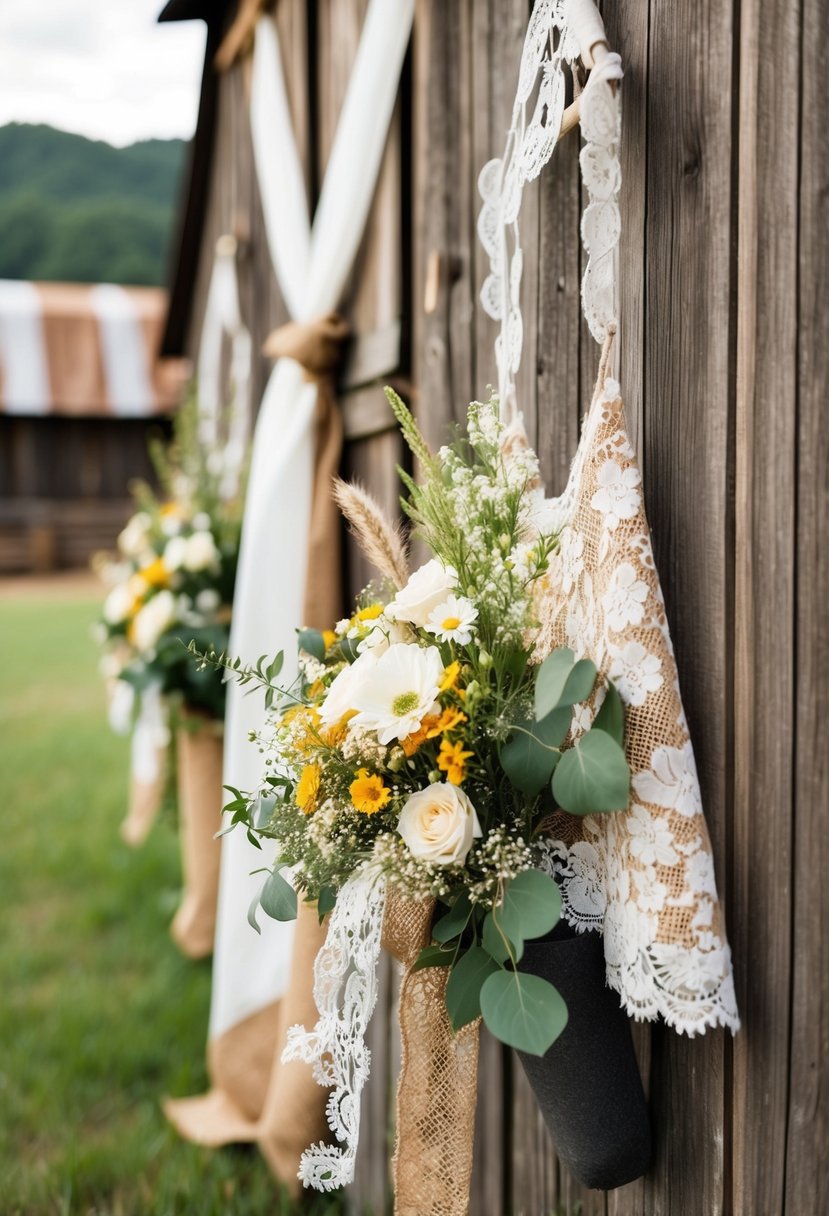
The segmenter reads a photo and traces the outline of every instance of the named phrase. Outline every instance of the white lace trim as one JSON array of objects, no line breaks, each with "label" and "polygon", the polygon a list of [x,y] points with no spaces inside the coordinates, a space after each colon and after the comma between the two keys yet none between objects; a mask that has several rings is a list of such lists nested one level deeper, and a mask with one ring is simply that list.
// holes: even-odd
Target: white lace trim
[{"label": "white lace trim", "polygon": [[361,1093],[370,1073],[370,1052],[364,1039],[377,999],[381,934],[385,896],[385,879],[370,867],[363,867],[340,890],[324,944],[316,959],[314,997],[321,1017],[312,1031],[298,1025],[290,1028],[282,1061],[299,1060],[312,1064],[314,1078],[321,1086],[332,1087],[326,1110],[328,1124],[341,1147],[320,1142],[309,1147],[302,1155],[298,1176],[304,1185],[323,1192],[332,1191],[353,1182],[359,1134]]},{"label": "white lace trim", "polygon": [[[478,183],[483,205],[478,221],[478,235],[490,261],[490,272],[482,287],[480,300],[487,314],[502,325],[495,345],[502,418],[513,419],[516,409],[514,378],[520,365],[523,337],[520,291],[523,263],[518,220],[525,183],[536,178],[551,156],[559,136],[565,100],[564,64],[572,65],[579,59],[580,49],[568,0],[536,0],[525,37],[515,101],[504,153],[483,166]],[[614,262],[620,227],[617,199],[621,176],[617,152],[620,124],[620,103],[607,82],[622,78],[620,56],[609,53],[592,72],[580,101],[582,134],[587,142],[581,153],[582,176],[590,199],[582,220],[582,238],[589,257],[582,284],[583,307],[593,335],[600,342],[616,319]]]}]

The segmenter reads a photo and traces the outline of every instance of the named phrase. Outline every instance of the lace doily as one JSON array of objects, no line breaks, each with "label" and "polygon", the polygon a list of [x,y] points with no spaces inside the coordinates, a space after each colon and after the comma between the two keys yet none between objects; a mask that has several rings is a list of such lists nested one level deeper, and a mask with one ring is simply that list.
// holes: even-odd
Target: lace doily
[{"label": "lace doily", "polygon": [[[692,1035],[717,1024],[739,1028],[730,957],[717,896],[711,847],[703,812],[693,751],[683,710],[662,593],[654,563],[635,454],[628,440],[618,382],[606,376],[606,356],[566,491],[560,501],[567,518],[542,605],[542,627],[536,650],[539,660],[557,646],[569,646],[578,657],[590,656],[601,673],[613,681],[626,707],[626,751],[632,774],[632,799],[627,812],[581,818],[556,815],[546,865],[561,883],[564,916],[579,931],[599,929],[603,931],[608,983],[620,994],[627,1012],[639,1020],[661,1016],[678,1031]],[[602,688],[592,704],[576,710],[571,730],[576,737],[589,727],[604,695]]]},{"label": "lace doily", "polygon": [[[564,64],[571,68],[581,54],[573,0],[535,0],[523,47],[518,84],[504,154],[484,165],[477,184],[484,204],[478,218],[478,235],[490,261],[490,271],[481,290],[481,303],[486,313],[501,324],[495,345],[501,415],[507,421],[516,414],[514,380],[521,361],[523,334],[520,294],[523,263],[518,220],[525,183],[536,178],[551,156],[559,136],[565,100]],[[581,130],[586,142],[580,157],[583,180],[589,199],[582,221],[582,239],[589,258],[582,282],[582,305],[593,335],[600,343],[616,320],[614,259],[620,231],[617,197],[621,179],[617,150],[620,126],[620,101],[608,82],[622,78],[620,56],[611,52],[592,71],[580,100]]]},{"label": "lace doily", "polygon": [[282,1061],[300,1060],[313,1065],[314,1078],[321,1086],[332,1087],[325,1113],[333,1135],[342,1147],[321,1143],[311,1145],[302,1155],[298,1176],[304,1185],[320,1191],[332,1191],[353,1182],[360,1121],[361,1093],[370,1072],[370,1052],[364,1039],[377,999],[385,882],[368,866],[358,871],[341,889],[329,925],[325,943],[314,965],[314,996],[320,1016],[312,1031],[300,1026],[290,1027]]}]

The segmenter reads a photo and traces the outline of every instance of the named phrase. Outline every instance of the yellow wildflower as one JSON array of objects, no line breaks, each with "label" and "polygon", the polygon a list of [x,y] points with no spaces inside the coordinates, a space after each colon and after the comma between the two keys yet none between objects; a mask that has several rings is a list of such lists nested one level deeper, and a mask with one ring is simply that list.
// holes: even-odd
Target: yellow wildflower
[{"label": "yellow wildflower", "polygon": [[299,808],[307,815],[311,814],[315,809],[319,792],[321,771],[319,766],[315,764],[308,764],[303,767],[296,790],[296,802]]},{"label": "yellow wildflower", "polygon": [[455,688],[460,673],[461,665],[459,661],[455,660],[445,668],[441,682],[439,686],[440,691],[444,692]]},{"label": "yellow wildflower", "polygon": [[440,751],[437,763],[440,770],[445,772],[450,783],[454,785],[461,785],[466,775],[466,762],[474,753],[463,749],[462,743],[452,743],[444,739],[440,745]]},{"label": "yellow wildflower", "polygon": [[360,768],[349,788],[353,804],[358,811],[367,815],[371,815],[386,806],[391,797],[391,793],[378,775],[369,774],[368,769]]},{"label": "yellow wildflower", "polygon": [[381,614],[383,610],[383,605],[376,602],[361,609],[357,612],[354,619],[358,622],[363,622],[377,619]]},{"label": "yellow wildflower", "polygon": [[171,500],[160,505],[159,514],[165,518],[184,518],[185,513],[183,507],[178,503]]},{"label": "yellow wildflower", "polygon": [[159,588],[163,588],[169,585],[169,573],[162,557],[156,557],[154,561],[141,569],[140,575],[149,586]]},{"label": "yellow wildflower", "polygon": [[459,725],[467,721],[467,717],[461,710],[451,707],[447,707],[442,712],[435,724],[429,731],[428,737],[431,738],[454,729]]},{"label": "yellow wildflower", "polygon": [[322,631],[322,636],[326,650],[330,649],[337,641],[337,634],[331,629]]}]

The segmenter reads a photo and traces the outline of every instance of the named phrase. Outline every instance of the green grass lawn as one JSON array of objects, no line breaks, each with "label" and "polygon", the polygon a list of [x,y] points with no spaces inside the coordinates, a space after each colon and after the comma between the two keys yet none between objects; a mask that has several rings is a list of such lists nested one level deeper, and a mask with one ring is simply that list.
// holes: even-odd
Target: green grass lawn
[{"label": "green grass lawn", "polygon": [[[97,603],[59,593],[0,598],[0,769],[5,810],[0,865],[0,1216],[168,1216],[186,1212],[205,1216],[279,1216],[287,1210],[255,1149],[208,1151],[180,1142],[166,1124],[158,1104],[163,1094],[199,1093],[207,1085],[203,1066],[211,967],[182,959],[166,932],[178,897],[179,870],[173,829],[162,821],[139,852],[128,849],[117,836],[127,793],[127,744],[108,730],[95,646],[88,635]],[[330,1202],[311,1211],[334,1211]]]}]

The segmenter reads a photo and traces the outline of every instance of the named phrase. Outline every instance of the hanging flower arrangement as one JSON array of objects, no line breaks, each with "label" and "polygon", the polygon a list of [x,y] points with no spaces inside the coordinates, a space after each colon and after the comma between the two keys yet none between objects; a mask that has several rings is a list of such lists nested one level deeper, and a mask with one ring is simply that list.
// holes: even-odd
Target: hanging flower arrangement
[{"label": "hanging flower arrangement", "polygon": [[501,424],[495,401],[469,406],[467,438],[432,454],[403,402],[390,391],[391,405],[421,469],[419,482],[401,473],[407,493],[404,509],[433,556],[409,576],[401,539],[363,492],[341,484],[337,498],[385,579],[362,593],[352,615],[325,632],[299,631],[299,678],[290,688],[278,685],[283,656],[248,667],[214,647],[190,643],[200,671],[230,669],[241,682],[262,684],[271,715],[268,728],[255,739],[266,757],[263,789],[250,793],[236,790],[227,812],[256,842],[278,841],[278,860],[256,903],[279,920],[295,916],[298,898],[317,903],[321,918],[335,907],[340,891],[358,873],[374,874],[400,897],[437,903],[429,943],[414,966],[447,968],[446,1009],[455,1031],[480,1017],[498,1039],[522,1051],[542,1056],[566,1025],[567,1009],[550,982],[519,969],[526,942],[548,934],[560,918],[560,891],[545,865],[545,824],[560,810],[579,815],[618,811],[628,804],[630,775],[623,748],[623,704],[613,684],[598,677],[593,662],[562,646],[542,659],[536,653],[552,562],[561,561],[555,517],[539,483],[537,459],[518,428]]},{"label": "hanging flower arrangement", "polygon": [[220,493],[221,461],[198,440],[196,402],[191,400],[177,414],[173,443],[168,447],[157,441],[150,448],[161,489],[159,496],[144,482],[133,486],[137,509],[118,537],[118,557],[100,555],[95,564],[108,589],[96,632],[104,650],[101,671],[114,688],[114,700],[133,706],[134,696],[152,688],[166,698],[176,698],[188,708],[222,719],[226,689],[217,673],[199,672],[189,660],[184,645],[195,638],[202,646],[224,648],[227,644],[240,535],[242,498],[239,494],[229,500]]}]

